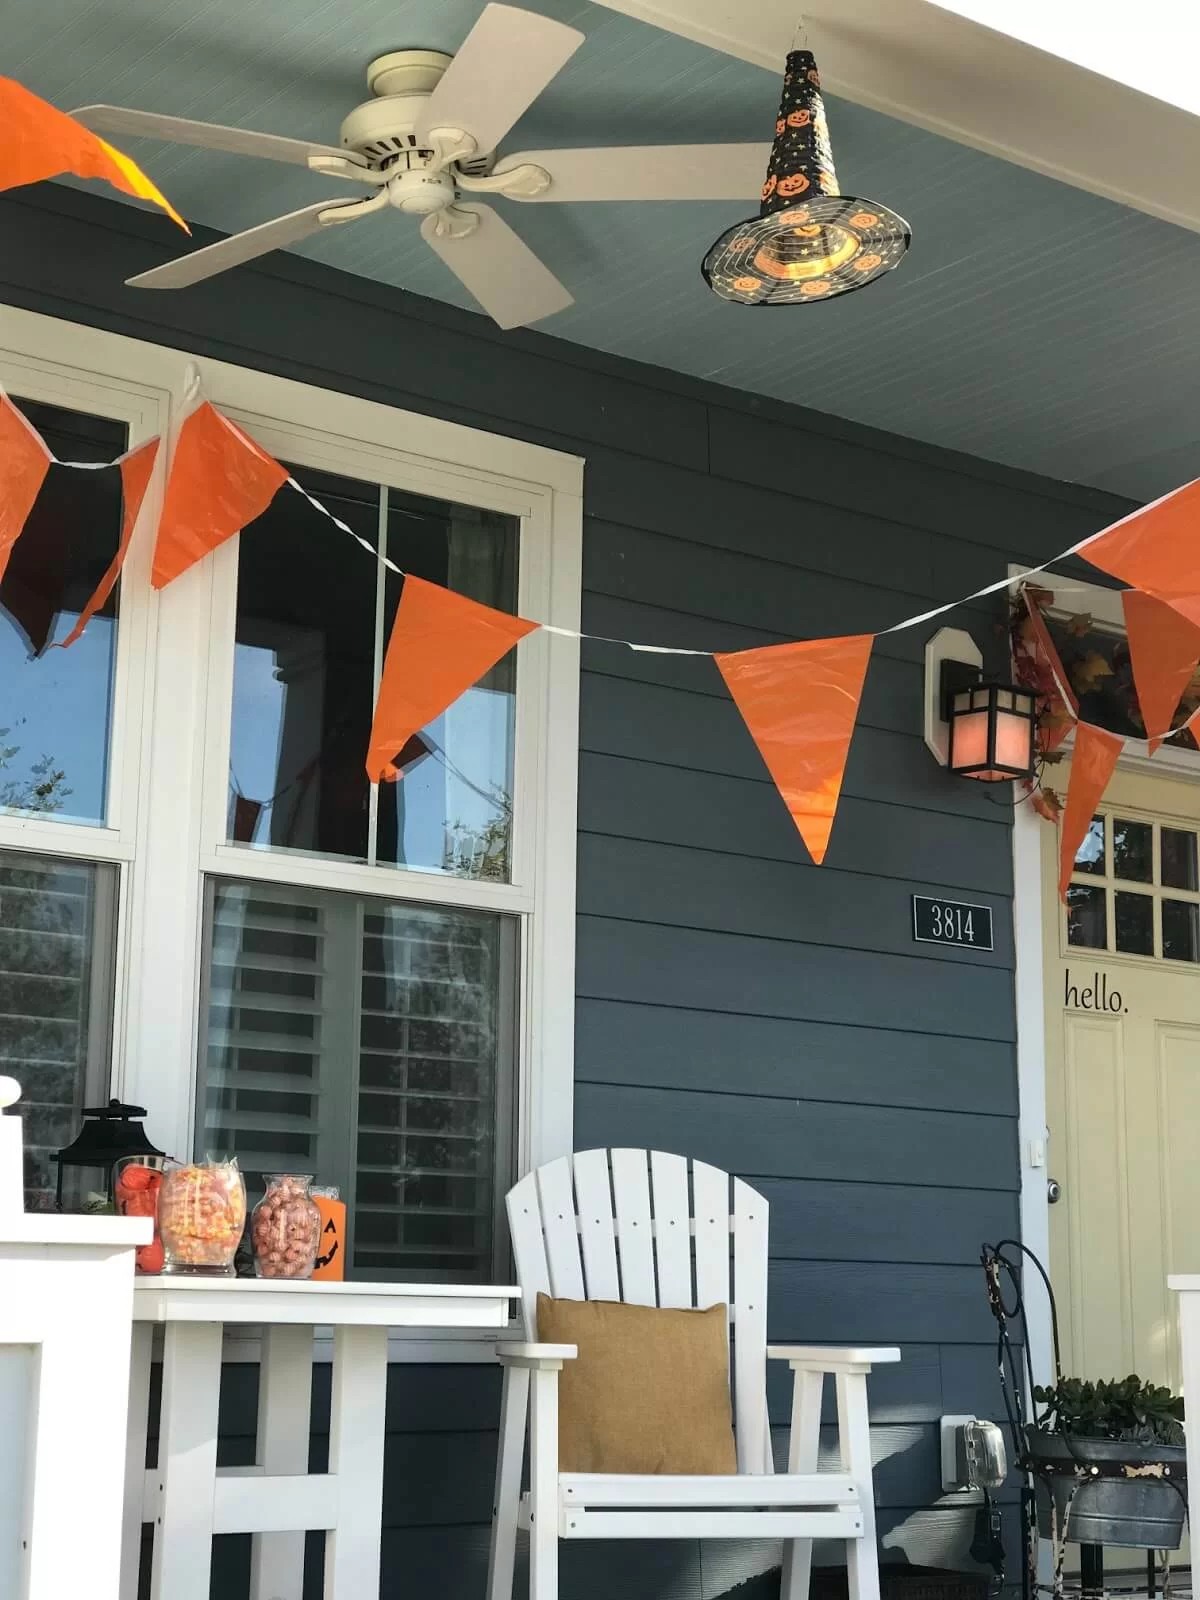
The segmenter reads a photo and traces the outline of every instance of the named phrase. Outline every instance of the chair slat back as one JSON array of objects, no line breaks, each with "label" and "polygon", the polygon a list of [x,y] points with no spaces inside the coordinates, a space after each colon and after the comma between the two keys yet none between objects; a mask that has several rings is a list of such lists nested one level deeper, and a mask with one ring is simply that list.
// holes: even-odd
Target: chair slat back
[{"label": "chair slat back", "polygon": [[626,1149],[586,1151],[552,1162],[523,1178],[508,1194],[507,1207],[518,1281],[521,1285],[525,1336],[536,1340],[536,1298],[539,1290],[562,1298],[619,1300],[633,1304],[703,1308],[719,1302],[728,1304],[733,1338],[733,1389],[740,1472],[757,1473],[772,1470],[765,1393],[766,1300],[769,1213],[766,1200],[747,1184],[714,1167],[673,1154]]}]

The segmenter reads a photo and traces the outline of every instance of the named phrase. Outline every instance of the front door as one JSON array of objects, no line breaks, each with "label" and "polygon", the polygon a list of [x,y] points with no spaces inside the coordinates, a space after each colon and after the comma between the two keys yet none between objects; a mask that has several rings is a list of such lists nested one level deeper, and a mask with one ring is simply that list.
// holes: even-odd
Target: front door
[{"label": "front door", "polygon": [[1188,780],[1121,768],[1115,775],[1075,862],[1067,908],[1057,899],[1058,832],[1046,823],[1042,851],[1047,1044],[1048,1173],[1062,1188],[1050,1211],[1051,1271],[1057,1295],[1064,1368],[1068,1375],[1107,1379],[1132,1374],[1179,1386],[1177,1326],[1166,1282],[1168,1272],[1200,1272],[1200,775]]}]

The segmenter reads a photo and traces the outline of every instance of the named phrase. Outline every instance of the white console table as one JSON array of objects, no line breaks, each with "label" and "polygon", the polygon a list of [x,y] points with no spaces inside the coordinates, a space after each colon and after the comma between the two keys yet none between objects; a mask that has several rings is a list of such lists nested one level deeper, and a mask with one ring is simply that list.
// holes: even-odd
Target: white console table
[{"label": "white console table", "polygon": [[[305,1529],[326,1530],[325,1600],[377,1600],[379,1585],[388,1329],[506,1328],[515,1287],[203,1278],[178,1275],[136,1279],[123,1531],[121,1600],[136,1600],[143,1522],[154,1524],[151,1600],[208,1600],[213,1535],[253,1533],[251,1600],[297,1600],[301,1593]],[[223,1327],[240,1324],[262,1327],[256,1466],[249,1468],[216,1468],[218,1406]],[[308,1473],[313,1329],[332,1329],[333,1359],[328,1473]],[[163,1375],[158,1468],[145,1469],[152,1338],[155,1325],[163,1325]]]}]

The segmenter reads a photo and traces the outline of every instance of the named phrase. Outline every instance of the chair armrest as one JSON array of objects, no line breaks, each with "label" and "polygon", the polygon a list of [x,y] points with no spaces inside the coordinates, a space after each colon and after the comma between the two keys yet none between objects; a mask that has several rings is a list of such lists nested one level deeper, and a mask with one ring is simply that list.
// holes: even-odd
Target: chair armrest
[{"label": "chair armrest", "polygon": [[496,1345],[496,1357],[503,1365],[527,1368],[533,1370],[556,1371],[561,1369],[563,1361],[577,1358],[578,1350],[577,1345],[528,1342]]},{"label": "chair armrest", "polygon": [[873,1365],[893,1363],[901,1361],[901,1351],[895,1347],[767,1346],[767,1359],[787,1361],[793,1369],[824,1373],[833,1373],[850,1370],[869,1371]]}]

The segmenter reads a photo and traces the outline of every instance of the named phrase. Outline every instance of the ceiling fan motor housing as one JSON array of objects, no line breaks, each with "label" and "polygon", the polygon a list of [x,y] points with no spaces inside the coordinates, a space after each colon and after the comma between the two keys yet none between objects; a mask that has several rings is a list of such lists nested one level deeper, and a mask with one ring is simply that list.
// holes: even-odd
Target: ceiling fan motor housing
[{"label": "ceiling fan motor housing", "polygon": [[[343,121],[339,135],[342,146],[364,156],[372,166],[383,170],[397,164],[398,157],[433,153],[421,152],[414,132],[425,105],[453,58],[438,51],[402,50],[373,59],[367,70],[367,79],[374,98],[356,107]],[[489,155],[464,159],[457,164],[467,174],[478,177],[490,172],[493,158]]]}]

